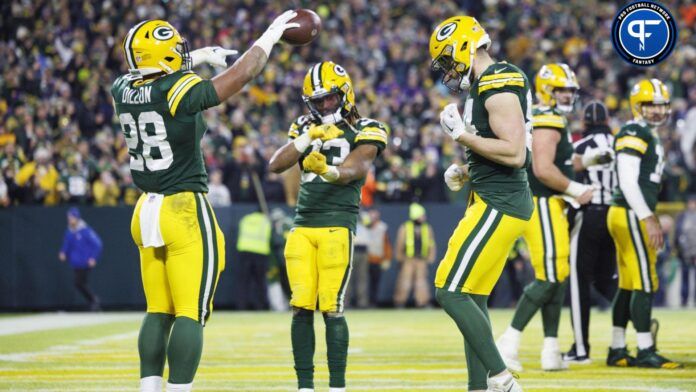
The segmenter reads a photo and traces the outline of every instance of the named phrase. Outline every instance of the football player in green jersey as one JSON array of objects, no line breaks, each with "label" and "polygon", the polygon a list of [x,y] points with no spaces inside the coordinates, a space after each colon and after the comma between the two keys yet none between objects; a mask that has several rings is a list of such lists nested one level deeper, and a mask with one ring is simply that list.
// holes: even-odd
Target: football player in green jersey
[{"label": "football player in green jersey", "polygon": [[206,129],[201,112],[222,102],[239,91],[263,69],[273,47],[286,29],[300,25],[288,22],[297,14],[293,11],[287,11],[275,19],[263,35],[229,68],[210,80],[204,80],[191,71],[191,67],[203,62],[225,66],[225,56],[235,52],[217,48],[205,48],[189,53],[187,43],[172,25],[162,20],[150,20],[139,23],[128,32],[122,45],[130,72],[116,79],[111,90],[115,106],[131,156],[130,167],[135,184],[145,192],[137,203],[131,224],[131,232],[140,254],[141,272],[147,305],[147,312],[141,327],[138,342],[140,361],[141,392],[161,392],[165,360],[170,364],[166,391],[190,391],[200,359],[203,343],[203,327],[212,311],[212,302],[218,278],[225,265],[224,237],[218,226],[212,209],[205,196],[207,190],[207,176],[199,143]]},{"label": "football player in green jersey", "polygon": [[[680,367],[680,365],[658,354],[651,333],[652,298],[658,287],[658,278],[656,270],[657,251],[663,247],[663,233],[655,213],[664,165],[664,151],[656,129],[666,122],[670,113],[670,97],[666,86],[658,79],[645,79],[638,82],[632,89],[629,101],[634,119],[623,126],[615,138],[616,168],[619,185],[615,190],[613,199],[607,215],[607,226],[616,246],[619,278],[619,289],[614,300],[612,312],[613,325],[612,340],[606,363],[610,366],[634,366],[669,369]],[[638,353],[635,358],[630,356],[626,347],[625,332],[629,318],[637,332]]]},{"label": "football player in green jersey", "polygon": [[527,133],[531,128],[531,96],[529,83],[523,72],[512,64],[494,61],[487,52],[491,42],[485,31],[474,18],[467,16],[455,16],[440,23],[430,37],[430,51],[433,70],[443,72],[443,83],[456,92],[469,89],[463,119],[455,104],[446,105],[440,116],[442,128],[455,142],[467,147],[466,166],[450,166],[445,173],[445,181],[451,190],[458,190],[468,178],[471,184],[472,194],[466,212],[451,236],[446,253],[439,265],[435,280],[437,300],[456,324],[464,338],[470,391],[521,391],[522,389],[508,370],[495,345],[487,310],[487,300],[503,269],[512,246],[527,226],[533,211],[533,205],[525,168],[528,163]]},{"label": "football player in green jersey", "polygon": [[537,74],[535,81],[536,94],[540,104],[533,110],[532,166],[528,169],[529,182],[534,198],[535,210],[529,225],[523,236],[530,250],[531,262],[535,272],[535,280],[526,287],[518,303],[511,324],[497,342],[498,348],[509,369],[516,371],[523,370],[517,356],[522,332],[537,311],[541,309],[545,337],[541,354],[541,366],[543,370],[560,370],[567,367],[563,361],[557,338],[562,306],[565,294],[566,282],[569,272],[569,255],[570,249],[569,226],[566,214],[567,204],[566,199],[577,205],[587,204],[592,199],[593,187],[575,181],[572,163],[573,147],[567,121],[564,115],[572,110],[578,85],[575,75],[568,65],[561,63],[545,64]]},{"label": "football player in green jersey", "polygon": [[273,155],[270,161],[270,170],[279,174],[298,163],[303,170],[293,229],[288,236],[285,249],[286,266],[292,294],[293,317],[291,327],[291,338],[299,391],[313,391],[315,336],[313,322],[317,303],[325,321],[330,392],[345,391],[345,374],[349,336],[347,324],[343,314],[345,292],[350,276],[354,236],[359,208],[361,186],[375,158],[386,146],[389,129],[384,123],[366,118],[361,118],[356,107],[352,81],[343,67],[330,61],[323,61],[311,67],[306,75],[303,86],[303,98],[310,112],[294,121],[289,130],[290,141]]}]

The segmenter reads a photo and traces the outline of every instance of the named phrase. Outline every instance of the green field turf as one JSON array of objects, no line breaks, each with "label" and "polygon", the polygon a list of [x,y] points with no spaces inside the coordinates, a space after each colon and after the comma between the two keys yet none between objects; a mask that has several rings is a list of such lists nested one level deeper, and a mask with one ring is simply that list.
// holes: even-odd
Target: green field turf
[{"label": "green field turf", "polygon": [[[138,384],[137,332],[142,314],[136,313],[103,313],[59,316],[63,318],[97,319],[101,324],[9,334],[3,323],[19,315],[0,319],[0,391],[136,391]],[[452,321],[441,310],[373,311],[349,311],[347,315],[351,332],[347,380],[348,390],[379,391],[466,391],[466,372],[462,340]],[[541,323],[537,315],[524,335],[521,356],[526,370],[519,376],[525,391],[696,391],[696,311],[664,311],[654,312],[662,325],[658,341],[662,353],[687,365],[683,370],[614,369],[603,365],[610,332],[609,313],[594,313],[592,327],[593,363],[562,372],[542,372],[539,367],[539,353],[541,346]],[[295,385],[289,336],[290,314],[216,312],[206,328],[205,350],[194,386],[195,391],[294,391]],[[316,391],[328,391],[328,383],[322,318],[317,314]],[[491,311],[496,337],[506,326],[513,314],[508,310]],[[564,350],[571,343],[568,310],[563,315],[560,340]],[[635,334],[629,332],[629,346],[635,347]],[[51,315],[41,319],[41,323],[51,322]]]}]

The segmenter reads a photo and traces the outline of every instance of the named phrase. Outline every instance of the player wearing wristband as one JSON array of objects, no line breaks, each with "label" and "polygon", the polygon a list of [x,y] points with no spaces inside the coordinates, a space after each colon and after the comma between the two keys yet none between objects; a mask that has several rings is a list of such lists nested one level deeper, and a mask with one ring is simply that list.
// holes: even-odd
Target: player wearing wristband
[{"label": "player wearing wristband", "polygon": [[366,118],[361,118],[357,110],[352,82],[345,69],[329,60],[313,65],[308,71],[303,83],[303,97],[310,114],[301,116],[291,124],[288,134],[290,141],[273,155],[269,163],[270,171],[280,173],[298,164],[302,171],[300,188],[293,228],[288,236],[285,249],[286,266],[292,294],[293,315],[291,329],[292,346],[299,391],[313,391],[315,336],[313,322],[317,303],[325,321],[330,392],[345,391],[345,374],[349,336],[347,323],[343,314],[345,292],[350,276],[354,237],[359,209],[361,187],[374,159],[386,146],[389,129],[384,123]]},{"label": "player wearing wristband", "polygon": [[[612,312],[613,329],[611,345],[606,362],[610,366],[632,366],[673,369],[681,366],[658,354],[651,333],[652,297],[658,289],[658,278],[656,270],[657,251],[663,247],[663,233],[655,212],[664,164],[664,151],[656,129],[666,122],[670,114],[670,97],[666,86],[658,79],[643,79],[633,87],[629,100],[634,119],[623,126],[615,138],[616,169],[619,185],[616,189],[607,218],[609,232],[616,246],[619,278],[619,289],[614,300]],[[637,332],[638,353],[635,358],[629,355],[626,345],[625,332],[629,318]]]},{"label": "player wearing wristband", "polygon": [[189,52],[187,43],[172,25],[162,20],[143,21],[131,29],[124,39],[123,48],[130,72],[116,79],[111,90],[115,107],[129,150],[131,170],[135,184],[144,191],[135,208],[130,230],[140,253],[141,272],[147,305],[147,312],[141,327],[138,342],[140,361],[140,387],[143,392],[161,392],[165,362],[170,363],[166,391],[190,391],[200,361],[203,344],[203,328],[212,312],[214,294],[218,278],[225,266],[224,239],[207,198],[207,176],[199,142],[207,129],[201,112],[219,104],[239,91],[262,70],[274,45],[286,29],[297,27],[297,23],[288,23],[297,13],[289,10],[276,18],[263,35],[231,66],[211,80],[204,80],[192,71],[192,67],[202,63],[226,66],[225,56],[236,53],[216,46]]},{"label": "player wearing wristband", "polygon": [[468,90],[463,117],[455,104],[448,104],[440,114],[441,129],[456,142],[467,148],[466,165],[449,167],[445,174],[446,184],[453,190],[459,190],[465,180],[470,182],[472,193],[466,212],[449,239],[447,250],[438,267],[435,280],[437,301],[456,324],[464,338],[470,391],[493,391],[518,392],[522,389],[505,365],[496,348],[487,311],[487,300],[503,269],[512,246],[525,229],[534,209],[525,168],[528,163],[526,136],[531,129],[532,108],[529,82],[522,71],[511,63],[494,61],[487,52],[492,40],[475,18],[467,16],[454,16],[440,23],[429,38],[433,70],[443,73],[443,84],[458,93]]},{"label": "player wearing wristband", "polygon": [[537,311],[541,309],[545,337],[541,354],[541,367],[545,370],[559,370],[565,368],[557,339],[558,329],[565,290],[565,282],[569,272],[569,226],[565,211],[568,202],[575,204],[587,204],[592,198],[593,187],[573,181],[574,175],[572,163],[573,148],[569,128],[564,114],[572,110],[578,85],[575,75],[566,64],[554,63],[543,66],[536,76],[535,85],[539,105],[534,109],[532,143],[532,164],[528,171],[530,187],[534,196],[534,214],[523,236],[529,247],[532,265],[535,271],[535,280],[526,287],[517,307],[511,324],[497,342],[498,348],[508,367],[516,372],[522,370],[518,355],[521,333]]}]

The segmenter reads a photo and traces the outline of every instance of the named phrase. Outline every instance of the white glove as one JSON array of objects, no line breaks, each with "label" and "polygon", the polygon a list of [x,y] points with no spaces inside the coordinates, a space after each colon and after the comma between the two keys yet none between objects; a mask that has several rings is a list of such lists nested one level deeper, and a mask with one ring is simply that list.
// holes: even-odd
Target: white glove
[{"label": "white glove", "polygon": [[228,56],[239,54],[237,50],[224,49],[224,48],[217,46],[212,47],[206,47],[195,50],[190,53],[192,61],[192,66],[195,67],[201,64],[206,63],[214,66],[227,67],[226,58]]},{"label": "white glove", "polygon": [[260,47],[269,57],[272,48],[280,39],[282,36],[284,31],[291,28],[295,28],[300,26],[299,23],[287,23],[298,14],[293,10],[289,10],[276,17],[275,19],[268,28],[254,44],[254,45]]},{"label": "white glove", "polygon": [[606,164],[611,162],[614,158],[614,153],[613,149],[609,148],[598,148],[594,149],[590,148],[581,156],[582,164],[586,168],[596,165],[601,164]]},{"label": "white glove", "polygon": [[595,190],[595,187],[593,185],[585,184],[574,181],[570,181],[569,185],[564,192],[564,194],[574,198],[577,198],[584,194],[588,190]]},{"label": "white glove", "polygon": [[446,184],[449,189],[456,192],[460,190],[463,186],[466,181],[466,175],[463,171],[460,166],[456,164],[451,164],[447,169],[444,174],[444,179]]},{"label": "white glove", "polygon": [[451,103],[446,106],[445,107],[440,114],[440,123],[443,130],[455,141],[465,132],[474,133],[475,129],[466,125],[455,103]]}]

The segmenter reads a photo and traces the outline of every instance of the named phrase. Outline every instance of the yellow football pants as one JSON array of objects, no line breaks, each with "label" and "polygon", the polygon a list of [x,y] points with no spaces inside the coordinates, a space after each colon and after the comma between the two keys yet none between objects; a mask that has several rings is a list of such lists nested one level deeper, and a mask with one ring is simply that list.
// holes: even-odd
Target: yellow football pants
[{"label": "yellow football pants", "polygon": [[294,227],[289,234],[284,251],[288,276],[292,294],[290,304],[294,307],[315,311],[318,301],[320,312],[343,312],[344,298],[352,266],[353,243],[352,234],[347,227]]},{"label": "yellow football pants", "polygon": [[528,246],[530,252],[531,262],[535,272],[535,278],[542,281],[555,282],[561,283],[565,281],[569,274],[569,254],[570,250],[569,225],[565,211],[566,203],[562,198],[556,196],[550,197],[538,197],[533,198],[535,206],[529,225],[523,234],[524,239]]},{"label": "yellow football pants", "polygon": [[219,276],[225,266],[225,245],[223,233],[218,226],[214,213],[205,196],[200,193],[182,192],[164,197],[160,210],[160,231],[165,245],[161,247],[143,247],[140,224],[140,213],[143,202],[147,199],[148,193],[142,194],[136,205],[131,224],[131,234],[139,249],[141,264],[141,273],[147,304],[147,313],[164,313],[188,317],[204,325],[212,312],[214,295]]},{"label": "yellow football pants", "polygon": [[619,288],[626,290],[635,290],[653,293],[658,290],[659,282],[656,270],[656,263],[657,257],[656,250],[650,246],[645,223],[639,220],[632,210],[617,206],[611,206],[608,211],[607,220],[608,229],[616,246],[619,281]]},{"label": "yellow football pants", "polygon": [[489,295],[499,278],[505,265],[509,253],[516,240],[520,236],[527,226],[528,222],[502,213],[488,205],[475,193],[472,201],[449,240],[446,253],[438,267],[435,280],[435,286],[453,292],[461,292],[482,295]]}]

